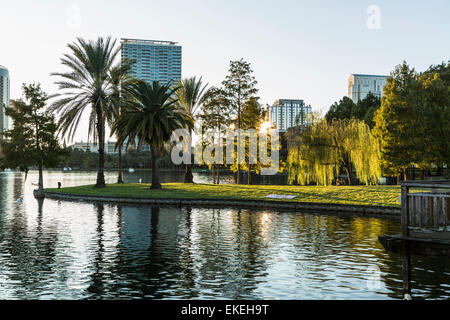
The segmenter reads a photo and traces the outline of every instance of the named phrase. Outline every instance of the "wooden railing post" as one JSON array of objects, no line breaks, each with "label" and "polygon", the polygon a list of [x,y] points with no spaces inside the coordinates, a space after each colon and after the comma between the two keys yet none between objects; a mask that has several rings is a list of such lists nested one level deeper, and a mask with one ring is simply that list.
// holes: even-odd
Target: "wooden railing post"
[{"label": "wooden railing post", "polygon": [[407,296],[411,297],[411,265],[409,247],[407,241],[404,241],[404,251],[402,257],[402,269],[403,291],[403,299],[406,300],[408,299]]},{"label": "wooden railing post", "polygon": [[401,185],[401,214],[402,232],[402,236],[405,237],[409,236],[409,213],[408,200],[407,196],[409,191],[409,187],[405,185]]}]

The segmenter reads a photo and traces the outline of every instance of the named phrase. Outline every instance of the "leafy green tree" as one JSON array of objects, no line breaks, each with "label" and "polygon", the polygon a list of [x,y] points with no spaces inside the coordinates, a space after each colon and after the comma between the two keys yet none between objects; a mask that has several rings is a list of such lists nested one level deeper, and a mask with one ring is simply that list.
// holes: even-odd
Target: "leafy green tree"
[{"label": "leafy green tree", "polygon": [[352,117],[352,111],[354,110],[355,106],[354,102],[349,98],[345,96],[338,102],[334,102],[332,106],[329,109],[325,116],[328,122],[329,121],[330,122],[335,119],[351,119]]},{"label": "leafy green tree", "polygon": [[358,177],[364,184],[376,184],[381,175],[379,147],[368,126],[362,121],[355,119],[346,119],[327,121],[323,119],[314,119],[311,124],[297,131],[290,131],[288,139],[288,155],[287,162],[289,170],[289,183],[296,182],[303,184],[314,182],[320,185],[330,185],[339,173],[341,166],[345,170],[349,185],[354,184],[353,166]]},{"label": "leafy green tree", "polygon": [[354,118],[356,119],[365,121],[368,126],[373,129],[374,124],[373,119],[375,111],[379,109],[381,105],[381,99],[370,92],[369,92],[365,98],[360,100],[355,104],[351,99],[347,97],[343,97],[339,102],[335,102],[330,108],[327,113],[325,117],[329,122],[335,119],[350,119]]},{"label": "leafy green tree", "polygon": [[248,99],[243,106],[241,122],[242,129],[259,129],[264,121],[265,115],[265,111],[258,102],[257,98],[251,97],[253,98]]},{"label": "leafy green tree", "polygon": [[[249,63],[242,59],[235,61],[230,61],[229,73],[222,83],[227,101],[231,111],[236,115],[237,121],[237,128],[241,128],[241,117],[242,107],[245,102],[252,97],[258,99],[257,95],[258,89],[256,88],[257,82],[252,74],[253,71]],[[238,163],[237,174],[237,183],[240,184],[240,166]],[[238,143],[240,143],[240,139],[238,139]]]},{"label": "leafy green tree", "polygon": [[374,125],[373,117],[375,112],[381,107],[381,99],[370,92],[369,92],[365,98],[358,101],[354,107],[351,117],[357,119],[362,120],[372,129]]},{"label": "leafy green tree", "polygon": [[57,166],[63,158],[69,156],[69,151],[61,146],[55,136],[57,130],[57,126],[51,113],[44,110],[48,97],[46,93],[41,90],[40,84],[33,84],[27,85],[23,84],[23,92],[25,100],[12,100],[12,107],[6,107],[6,115],[12,118],[14,125],[12,129],[4,133],[5,139],[2,143],[2,167],[19,168],[27,173],[30,166],[37,166],[39,171],[39,177],[38,188],[34,193],[37,198],[44,198],[43,177],[43,168]]},{"label": "leafy green tree", "polygon": [[419,76],[419,83],[423,93],[423,98],[421,104],[422,110],[421,117],[426,124],[427,132],[427,137],[432,137],[430,142],[424,142],[430,144],[434,154],[436,164],[446,163],[447,167],[447,174],[450,178],[450,145],[447,138],[450,137],[450,61],[436,66],[432,65],[429,69]]},{"label": "leafy green tree", "polygon": [[395,175],[403,174],[403,178],[407,180],[407,168],[415,164],[422,168],[427,167],[432,157],[431,145],[425,142],[430,136],[427,137],[426,126],[421,116],[425,111],[421,105],[422,96],[423,97],[418,80],[418,75],[414,69],[409,67],[407,63],[403,61],[402,65],[397,66],[388,78],[387,83],[384,88],[384,95],[380,109],[376,111],[374,118],[374,134],[380,142],[382,154],[382,164],[383,170],[386,174]]},{"label": "leafy green tree", "polygon": [[112,132],[118,136],[117,145],[121,145],[127,140],[126,146],[138,139],[138,151],[144,143],[149,144],[151,149],[152,175],[152,182],[151,189],[162,189],[159,178],[158,162],[163,150],[165,144],[170,138],[174,130],[184,128],[193,128],[193,118],[176,105],[177,100],[171,98],[179,87],[171,88],[171,84],[161,85],[156,81],[150,84],[142,80],[137,80],[131,84],[130,93],[131,99],[124,104],[122,113],[112,126]]},{"label": "leafy green tree", "polygon": [[[203,151],[207,145],[217,143],[217,135],[225,135],[225,129],[230,125],[232,118],[231,118],[226,99],[223,89],[215,87],[211,87],[207,91],[202,99],[201,110],[199,117],[202,123],[202,131],[198,147],[203,153]],[[220,170],[222,164],[214,162],[206,164],[213,170],[213,184],[219,184]],[[225,155],[225,153],[222,148],[222,154]],[[216,168],[217,170],[217,181],[216,178]],[[225,163],[224,158],[222,162]],[[208,133],[212,133],[209,136]],[[225,143],[221,144],[225,146]],[[215,157],[215,154],[211,155]],[[210,139],[204,137],[206,136]]]},{"label": "leafy green tree", "polygon": [[[251,98],[247,100],[243,106],[241,124],[241,128],[245,130],[255,130],[255,133],[259,132],[260,129],[265,117],[265,110],[261,107],[256,98]],[[245,163],[242,168],[248,172],[247,179],[247,183],[250,184],[251,182],[251,175],[252,171],[259,172],[262,166],[258,159],[257,154],[250,154],[249,145],[249,140],[246,139],[246,149]]]},{"label": "leafy green tree", "polygon": [[81,117],[85,110],[89,110],[89,125],[88,134],[99,143],[99,154],[97,180],[95,187],[99,188],[105,187],[104,166],[105,122],[111,122],[117,112],[111,109],[118,105],[110,102],[114,93],[114,88],[110,76],[110,71],[114,64],[120,48],[115,45],[116,41],[109,37],[105,39],[99,37],[96,42],[77,38],[78,41],[68,45],[72,54],[65,54],[60,62],[71,70],[64,73],[52,73],[52,75],[58,76],[62,79],[56,82],[62,92],[54,95],[59,99],[52,104],[50,110],[58,112],[60,116],[58,126],[62,135],[68,134],[71,140],[78,127]]},{"label": "leafy green tree", "polygon": [[[179,88],[176,92],[176,96],[178,100],[180,107],[185,109],[185,111],[191,118],[195,120],[196,115],[201,104],[207,85],[203,85],[201,77],[198,81],[196,77],[191,77],[193,78],[183,79],[178,81]],[[192,164],[186,164],[185,169],[184,183],[193,183]],[[192,129],[189,129],[190,136],[192,136]],[[191,141],[189,144],[189,148],[191,148]]]}]

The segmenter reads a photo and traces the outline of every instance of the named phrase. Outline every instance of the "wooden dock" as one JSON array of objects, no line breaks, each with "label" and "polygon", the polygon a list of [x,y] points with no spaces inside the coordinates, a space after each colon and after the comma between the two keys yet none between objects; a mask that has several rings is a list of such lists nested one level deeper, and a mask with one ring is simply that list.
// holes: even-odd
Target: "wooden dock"
[{"label": "wooden dock", "polygon": [[445,256],[450,257],[450,232],[418,232],[410,231],[409,236],[404,236],[401,234],[380,236],[379,240],[385,249],[397,253],[405,253],[405,244],[407,244],[409,251],[414,254],[434,256]]},{"label": "wooden dock", "polygon": [[[402,263],[403,293],[404,299],[411,299],[411,264],[410,255],[413,254],[437,256],[450,258],[450,180],[441,180],[439,181],[406,181],[401,183],[401,220],[402,230],[401,234],[380,236],[379,240],[386,250],[402,254]],[[426,189],[431,190],[428,192],[410,192],[411,188],[420,189]]]},{"label": "wooden dock", "polygon": [[[401,183],[401,216],[402,234],[380,236],[379,240],[388,251],[401,252],[404,247],[404,242],[408,243],[411,253],[431,255],[450,256],[450,180],[442,180],[438,181],[406,181]],[[429,189],[429,192],[410,192],[411,188],[420,189]]]}]

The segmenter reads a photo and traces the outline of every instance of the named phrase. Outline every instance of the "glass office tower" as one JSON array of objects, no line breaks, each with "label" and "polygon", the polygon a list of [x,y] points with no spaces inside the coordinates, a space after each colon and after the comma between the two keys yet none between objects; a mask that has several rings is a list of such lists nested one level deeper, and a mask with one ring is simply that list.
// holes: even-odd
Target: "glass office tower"
[{"label": "glass office tower", "polygon": [[279,99],[271,106],[269,106],[269,121],[275,125],[279,132],[286,132],[287,129],[294,127],[298,125],[302,126],[308,124],[311,118],[312,110],[310,105],[306,105],[303,100]]},{"label": "glass office tower", "polygon": [[181,79],[182,63],[182,47],[175,42],[167,41],[132,39],[121,38],[122,49],[121,54],[122,60],[126,58],[135,62],[132,68],[132,74],[135,78],[144,80],[150,83],[154,81],[159,81],[162,85],[172,80],[174,81]]}]

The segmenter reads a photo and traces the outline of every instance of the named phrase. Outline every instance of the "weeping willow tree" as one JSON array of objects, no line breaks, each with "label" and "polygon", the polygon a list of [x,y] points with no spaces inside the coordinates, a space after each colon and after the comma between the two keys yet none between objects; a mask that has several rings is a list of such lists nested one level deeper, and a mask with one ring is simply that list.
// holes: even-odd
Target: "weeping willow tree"
[{"label": "weeping willow tree", "polygon": [[354,184],[353,168],[360,181],[366,184],[376,184],[381,175],[380,158],[380,149],[377,141],[372,135],[369,127],[362,121],[354,119],[344,119],[328,122],[324,119],[314,119],[311,125],[287,131],[288,153],[287,162],[289,170],[289,183],[296,181],[300,184],[307,184],[313,181],[319,185],[331,185],[340,172],[341,168],[345,171],[349,185]]}]

